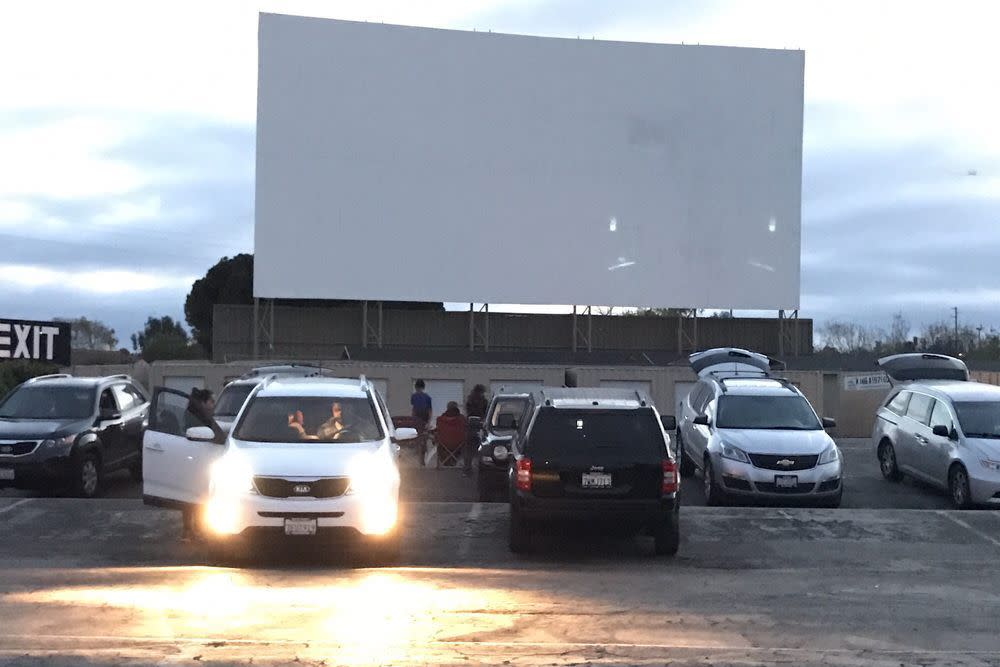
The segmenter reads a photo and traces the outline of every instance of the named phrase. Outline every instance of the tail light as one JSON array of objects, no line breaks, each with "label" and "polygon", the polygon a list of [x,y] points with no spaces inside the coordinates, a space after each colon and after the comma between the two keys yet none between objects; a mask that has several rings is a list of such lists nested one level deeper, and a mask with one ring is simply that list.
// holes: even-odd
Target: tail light
[{"label": "tail light", "polygon": [[521,491],[531,491],[531,459],[523,458],[516,461],[516,488]]},{"label": "tail light", "polygon": [[661,490],[663,495],[677,493],[679,486],[679,481],[677,464],[673,460],[666,459],[662,461],[662,485]]}]

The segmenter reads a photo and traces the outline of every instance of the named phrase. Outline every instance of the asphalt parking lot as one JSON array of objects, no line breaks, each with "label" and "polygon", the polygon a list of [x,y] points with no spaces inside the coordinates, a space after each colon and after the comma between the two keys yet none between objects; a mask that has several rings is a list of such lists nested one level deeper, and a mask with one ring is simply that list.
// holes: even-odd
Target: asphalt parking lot
[{"label": "asphalt parking lot", "polygon": [[0,663],[39,665],[229,664],[592,664],[999,665],[1000,659],[999,614],[1000,512],[951,512],[945,495],[909,484],[892,485],[882,481],[863,441],[842,442],[851,476],[845,509],[697,507],[697,484],[688,482],[682,514],[682,544],[674,560],[653,557],[651,540],[563,532],[538,540],[533,554],[513,557],[506,548],[506,507],[500,503],[472,503],[473,483],[455,470],[406,470],[402,557],[396,567],[375,568],[352,550],[301,542],[261,551],[242,568],[218,567],[198,544],[180,543],[178,514],[146,507],[125,479],[109,488],[113,498],[88,501],[6,493],[0,507]]}]

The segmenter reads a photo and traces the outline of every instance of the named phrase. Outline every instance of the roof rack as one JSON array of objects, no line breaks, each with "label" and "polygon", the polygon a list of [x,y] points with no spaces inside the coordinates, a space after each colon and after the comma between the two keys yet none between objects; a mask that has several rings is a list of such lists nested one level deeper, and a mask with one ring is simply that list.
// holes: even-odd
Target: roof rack
[{"label": "roof rack", "polygon": [[51,374],[43,375],[28,379],[25,383],[31,383],[39,381],[54,379],[72,378],[72,374],[60,373],[58,374]]},{"label": "roof rack", "polygon": [[114,375],[106,376],[107,379],[120,379],[131,380],[130,376],[126,374],[112,374]]}]

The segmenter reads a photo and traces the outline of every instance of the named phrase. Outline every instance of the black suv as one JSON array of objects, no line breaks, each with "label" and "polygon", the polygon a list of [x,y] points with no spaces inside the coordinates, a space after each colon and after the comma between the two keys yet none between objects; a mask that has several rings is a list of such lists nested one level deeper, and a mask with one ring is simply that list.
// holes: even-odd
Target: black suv
[{"label": "black suv", "polygon": [[94,497],[100,495],[104,478],[109,472],[127,468],[136,480],[142,477],[141,440],[149,405],[145,392],[126,375],[94,378],[86,378],[60,374],[31,379],[14,388],[0,402],[0,486],[39,490],[68,489],[81,497]]},{"label": "black suv", "polygon": [[512,460],[509,472],[510,519],[509,546],[514,553],[529,549],[531,535],[550,521],[578,521],[593,525],[601,522],[653,535],[657,555],[675,555],[679,542],[679,475],[667,433],[677,427],[673,416],[660,419],[650,399],[642,392],[619,389],[568,388],[543,390],[532,393],[525,418],[512,442]]}]

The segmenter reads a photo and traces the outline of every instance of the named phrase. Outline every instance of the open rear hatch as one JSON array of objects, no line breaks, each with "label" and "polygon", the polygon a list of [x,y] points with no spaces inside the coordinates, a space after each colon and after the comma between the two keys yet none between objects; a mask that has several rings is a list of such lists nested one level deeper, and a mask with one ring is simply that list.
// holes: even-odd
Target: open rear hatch
[{"label": "open rear hatch", "polygon": [[876,362],[877,366],[884,370],[893,384],[905,382],[924,380],[946,380],[969,381],[969,372],[967,366],[962,360],[945,355],[925,353],[908,353],[883,357]]},{"label": "open rear hatch", "polygon": [[689,356],[689,362],[693,370],[701,377],[716,373],[731,375],[745,375],[767,376],[771,370],[780,370],[784,369],[784,363],[762,354],[737,348],[716,348],[695,353]]}]

